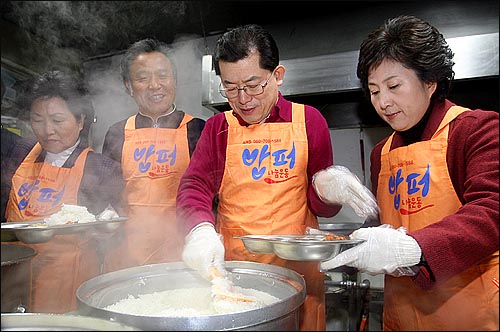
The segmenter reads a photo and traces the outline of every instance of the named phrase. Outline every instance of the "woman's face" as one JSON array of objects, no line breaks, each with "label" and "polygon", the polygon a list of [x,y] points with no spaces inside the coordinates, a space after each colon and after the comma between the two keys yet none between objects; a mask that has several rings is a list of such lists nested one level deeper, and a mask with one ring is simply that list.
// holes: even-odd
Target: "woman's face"
[{"label": "woman's face", "polygon": [[379,116],[392,127],[395,131],[405,131],[410,129],[420,121],[426,112],[430,104],[431,96],[435,92],[437,84],[434,82],[422,82],[418,77],[415,71],[404,67],[401,63],[390,60],[384,60],[378,67],[371,69],[368,78],[368,86],[370,93],[371,102]]},{"label": "woman's face", "polygon": [[75,117],[70,111],[66,101],[59,97],[52,97],[48,98],[39,98],[34,101],[31,106],[30,119],[31,126],[38,141],[46,151],[53,153],[59,153],[75,145],[83,128],[83,118],[78,120]]},{"label": "woman's face", "polygon": [[245,86],[255,86],[259,84],[263,85],[267,82],[261,94],[252,96],[247,94],[244,90],[238,91],[238,95],[233,98],[228,98],[228,101],[233,111],[239,115],[246,123],[251,124],[259,123],[267,117],[277,102],[278,94],[278,88],[283,82],[285,68],[281,65],[275,68],[273,72],[260,68],[259,61],[261,56],[257,53],[252,53],[251,55],[234,63],[220,61],[219,64],[221,80],[224,88],[228,89],[237,88],[241,89]]}]

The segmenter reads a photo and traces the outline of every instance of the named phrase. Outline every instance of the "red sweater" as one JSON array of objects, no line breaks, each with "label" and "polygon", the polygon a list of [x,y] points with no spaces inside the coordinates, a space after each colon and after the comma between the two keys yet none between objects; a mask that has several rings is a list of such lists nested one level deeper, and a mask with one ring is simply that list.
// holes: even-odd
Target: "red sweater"
[{"label": "red sweater", "polygon": [[[463,271],[495,252],[499,250],[499,113],[491,111],[476,110],[459,115],[450,125],[447,155],[448,172],[458,197],[463,205],[457,212],[444,218],[440,221],[419,230],[409,233],[419,244],[434,277],[434,281],[425,273],[419,273],[414,279],[419,286],[426,289]],[[429,140],[450,107],[456,105],[447,100],[435,105],[419,133],[409,137],[408,133],[396,133],[390,150],[417,141]],[[372,192],[377,193],[381,149],[387,138],[375,145],[371,155],[371,180],[373,185]]]},{"label": "red sweater", "polygon": [[[208,221],[215,225],[216,220],[212,205],[220,187],[225,168],[228,124],[223,113],[218,113],[207,120],[203,131],[191,158],[189,166],[180,182],[177,197],[177,219],[181,228],[186,234],[199,223]],[[308,161],[307,172],[309,183],[307,194],[309,208],[315,215],[323,217],[331,217],[338,213],[340,206],[328,206],[320,201],[311,185],[312,176],[317,172],[333,164],[333,153],[328,126],[325,119],[317,109],[305,105],[305,117],[308,142]],[[292,102],[285,100],[280,93],[278,100],[266,122],[291,122],[292,108]],[[242,126],[248,125],[238,117]]]}]

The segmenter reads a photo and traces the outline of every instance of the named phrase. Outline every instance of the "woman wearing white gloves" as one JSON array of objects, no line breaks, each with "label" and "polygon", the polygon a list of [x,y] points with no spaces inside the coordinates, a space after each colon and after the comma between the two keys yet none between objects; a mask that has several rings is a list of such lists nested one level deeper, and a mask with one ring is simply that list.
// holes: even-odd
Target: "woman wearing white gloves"
[{"label": "woman wearing white gloves", "polygon": [[371,179],[380,209],[380,221],[383,226],[358,229],[350,236],[355,239],[366,239],[364,243],[343,252],[331,260],[321,264],[323,270],[329,270],[344,264],[372,274],[385,274],[383,330],[456,330],[499,330],[499,308],[498,285],[493,282],[498,277],[499,219],[499,116],[497,112],[467,109],[456,105],[446,99],[453,76],[453,54],[442,35],[427,22],[411,16],[401,16],[387,21],[364,40],[360,49],[357,74],[376,111],[396,132],[376,145],[371,154]]}]

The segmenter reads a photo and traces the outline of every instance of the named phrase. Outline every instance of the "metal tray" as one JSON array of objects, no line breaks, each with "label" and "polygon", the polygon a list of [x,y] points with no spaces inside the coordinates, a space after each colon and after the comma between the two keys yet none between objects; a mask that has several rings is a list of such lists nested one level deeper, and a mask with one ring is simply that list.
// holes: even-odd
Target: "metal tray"
[{"label": "metal tray", "polygon": [[324,240],[325,235],[248,235],[246,236],[234,236],[234,238],[240,238],[243,242],[246,248],[251,252],[261,254],[275,254],[282,259],[300,261],[325,261],[331,259],[343,251],[353,247],[362,243],[365,240]]},{"label": "metal tray", "polygon": [[68,224],[48,226],[42,226],[37,224],[44,223],[43,220],[22,222],[10,222],[1,224],[2,238],[10,238],[10,241],[15,241],[12,236],[12,233],[18,241],[28,244],[41,243],[50,241],[55,235],[74,234],[90,231],[97,233],[111,233],[116,231],[128,218],[126,217],[120,217],[108,220],[96,220],[95,222]]},{"label": "metal tray", "polygon": [[79,315],[53,314],[46,313],[1,313],[1,331],[143,331],[140,329],[117,322],[101,318]]}]

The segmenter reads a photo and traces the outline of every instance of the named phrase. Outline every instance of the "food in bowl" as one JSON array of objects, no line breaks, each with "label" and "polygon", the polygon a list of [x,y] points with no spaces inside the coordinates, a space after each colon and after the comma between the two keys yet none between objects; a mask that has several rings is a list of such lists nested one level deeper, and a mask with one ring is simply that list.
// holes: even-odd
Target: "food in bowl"
[{"label": "food in bowl", "polygon": [[83,223],[94,222],[96,221],[96,217],[88,211],[86,207],[82,206],[63,204],[61,210],[54,214],[49,217],[44,218],[44,222],[47,226],[51,226],[67,224]]},{"label": "food in bowl", "polygon": [[349,240],[349,236],[343,235],[338,235],[333,233],[329,233],[322,239],[325,241],[345,240]]}]

